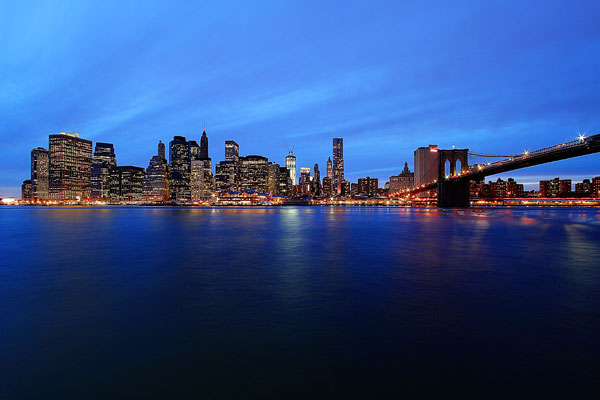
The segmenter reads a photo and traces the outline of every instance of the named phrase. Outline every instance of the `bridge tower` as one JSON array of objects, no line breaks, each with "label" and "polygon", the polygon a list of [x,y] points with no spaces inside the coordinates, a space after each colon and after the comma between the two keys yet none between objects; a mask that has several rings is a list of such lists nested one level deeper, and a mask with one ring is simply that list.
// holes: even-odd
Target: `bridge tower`
[{"label": "bridge tower", "polygon": [[469,188],[470,184],[468,180],[456,180],[448,181],[447,177],[457,175],[468,170],[468,149],[454,149],[450,150],[438,150],[439,159],[438,176],[438,207],[459,207],[464,208],[470,206]]}]

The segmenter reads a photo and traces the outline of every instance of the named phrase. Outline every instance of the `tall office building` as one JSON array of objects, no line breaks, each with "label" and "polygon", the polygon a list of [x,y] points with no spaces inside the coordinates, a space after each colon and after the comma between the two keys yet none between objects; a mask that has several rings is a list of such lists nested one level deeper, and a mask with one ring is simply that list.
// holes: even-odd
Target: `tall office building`
[{"label": "tall office building", "polygon": [[319,196],[321,195],[321,182],[320,173],[318,165],[318,163],[314,163],[313,174],[313,194]]},{"label": "tall office building", "polygon": [[296,177],[296,157],[294,156],[292,151],[290,151],[288,155],[286,157],[286,166],[290,172],[290,178],[293,186],[297,184]]},{"label": "tall office building", "polygon": [[190,162],[194,160],[199,160],[200,158],[200,147],[196,141],[192,140],[191,140],[189,141],[188,142],[188,146],[189,152]]},{"label": "tall office building", "polygon": [[74,133],[66,133],[62,133],[49,135],[49,195],[51,199],[58,200],[77,200],[90,198],[91,192],[92,141],[80,138],[78,134]]},{"label": "tall office building", "polygon": [[208,138],[205,130],[204,128],[200,143],[200,159],[203,160],[209,158]]},{"label": "tall office building", "polygon": [[159,141],[158,150],[158,154],[152,157],[146,170],[142,187],[143,199],[146,201],[166,201],[170,199],[169,181],[170,169],[164,156],[165,147],[163,143]]},{"label": "tall office building", "polygon": [[[438,179],[439,167],[439,162],[438,145],[429,145],[429,147],[420,147],[414,151],[414,186],[417,187],[423,184],[426,184]],[[436,189],[418,194],[419,197],[428,197],[434,195],[437,191]]]},{"label": "tall office building", "polygon": [[202,200],[205,196],[205,179],[204,162],[200,160],[191,160],[191,170],[190,174],[191,186],[191,202],[198,202]]},{"label": "tall office building", "polygon": [[312,191],[312,184],[311,171],[309,167],[301,167],[300,169],[299,188],[299,193],[304,194],[310,194]]},{"label": "tall office building", "polygon": [[216,165],[215,170],[215,185],[217,191],[230,190],[235,191],[238,187],[238,166],[237,162],[231,161],[221,161]]},{"label": "tall office building", "polygon": [[365,178],[358,179],[357,190],[357,194],[362,194],[368,197],[372,197],[376,195],[378,188],[378,178],[373,178],[367,177]]},{"label": "tall office building", "polygon": [[31,200],[45,200],[49,199],[49,150],[39,147],[31,150]]},{"label": "tall office building", "polygon": [[333,138],[333,170],[334,192],[338,195],[342,195],[342,187],[344,180],[344,170],[343,147],[343,138]]},{"label": "tall office building", "polygon": [[278,183],[279,187],[278,188],[278,194],[284,196],[291,196],[291,183],[290,172],[288,168],[284,166],[279,168]]},{"label": "tall office building", "polygon": [[190,183],[190,160],[189,145],[184,136],[174,136],[173,140],[170,143],[170,150],[169,155],[171,171],[171,199],[178,201],[185,202],[191,200]]},{"label": "tall office building", "polygon": [[332,164],[331,157],[329,157],[327,162],[326,171],[326,177],[327,177],[333,180],[333,168]]},{"label": "tall office building", "polygon": [[110,168],[111,168],[117,165],[113,144],[107,143],[97,142],[95,146],[94,155],[92,162],[91,179],[91,198],[98,200],[108,200],[110,197]]},{"label": "tall office building", "polygon": [[240,184],[239,182],[240,189],[249,190],[255,190],[258,192],[264,192],[268,191],[268,187],[269,163],[267,158],[259,155],[249,155],[244,157],[239,157],[239,168]]},{"label": "tall office building", "polygon": [[22,189],[21,196],[21,200],[25,201],[29,201],[33,200],[32,193],[32,181],[30,180],[25,180],[22,182],[21,191]]},{"label": "tall office building", "polygon": [[225,161],[230,161],[237,162],[239,158],[239,146],[235,141],[231,140],[227,140],[226,142],[225,140]]},{"label": "tall office building", "polygon": [[145,175],[145,172],[144,168],[132,166],[116,166],[110,168],[110,202],[129,201],[134,201],[138,202],[143,200],[143,183]]},{"label": "tall office building", "polygon": [[162,141],[159,140],[158,147],[158,156],[165,160],[166,160],[166,156],[165,145]]}]

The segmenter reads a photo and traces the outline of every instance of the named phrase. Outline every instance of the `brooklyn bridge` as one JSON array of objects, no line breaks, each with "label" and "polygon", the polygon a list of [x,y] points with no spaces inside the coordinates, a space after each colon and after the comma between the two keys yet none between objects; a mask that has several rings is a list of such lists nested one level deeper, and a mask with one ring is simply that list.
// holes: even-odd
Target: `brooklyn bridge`
[{"label": "brooklyn bridge", "polygon": [[394,197],[403,198],[410,198],[424,192],[437,192],[437,203],[439,207],[468,207],[470,203],[470,194],[469,187],[471,181],[480,181],[489,176],[538,165],[600,152],[600,134],[587,137],[582,135],[576,140],[533,151],[526,151],[522,154],[509,156],[499,161],[469,165],[468,160],[470,155],[482,157],[495,156],[473,152],[469,153],[469,149],[438,149],[432,146],[429,151],[437,154],[431,159],[436,161],[428,165],[429,175],[435,178],[412,188],[397,193]]}]

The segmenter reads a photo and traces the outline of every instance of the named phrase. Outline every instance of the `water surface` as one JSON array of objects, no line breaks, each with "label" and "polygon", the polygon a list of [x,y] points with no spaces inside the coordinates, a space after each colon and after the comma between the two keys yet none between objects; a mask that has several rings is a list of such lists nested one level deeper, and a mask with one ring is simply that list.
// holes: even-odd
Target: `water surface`
[{"label": "water surface", "polygon": [[600,209],[508,208],[457,210],[406,208],[300,207],[258,208],[60,208],[0,207],[0,356],[2,365],[0,398],[170,397],[193,394],[196,398],[308,395],[340,396],[347,393],[367,397],[386,392],[474,390],[567,390],[598,387],[600,348]]}]

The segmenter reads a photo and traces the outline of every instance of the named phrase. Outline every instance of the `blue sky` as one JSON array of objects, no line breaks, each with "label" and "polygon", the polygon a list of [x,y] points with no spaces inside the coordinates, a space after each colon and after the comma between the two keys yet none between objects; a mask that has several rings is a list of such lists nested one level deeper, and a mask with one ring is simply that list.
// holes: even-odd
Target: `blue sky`
[{"label": "blue sky", "polygon": [[[335,137],[344,137],[346,176],[352,181],[365,176],[378,177],[382,186],[389,176],[400,172],[406,159],[412,168],[414,148],[431,144],[497,154],[513,154],[575,139],[578,131],[600,134],[600,3],[596,1],[491,2],[377,1],[207,1],[196,5],[174,1],[15,1],[0,1],[0,114],[2,142],[0,149],[0,195],[20,195],[20,183],[29,176],[29,151],[36,146],[47,147],[49,133],[77,131],[83,138],[114,143],[119,164],[146,167],[159,139],[167,143],[175,134],[199,141],[204,122],[209,136],[211,156],[214,162],[224,159],[224,140],[237,140],[242,154],[260,154],[283,164],[287,146],[294,146],[299,167],[318,163],[323,171]],[[525,183],[558,176],[576,179],[600,175],[600,154],[516,171],[510,174]]]}]

